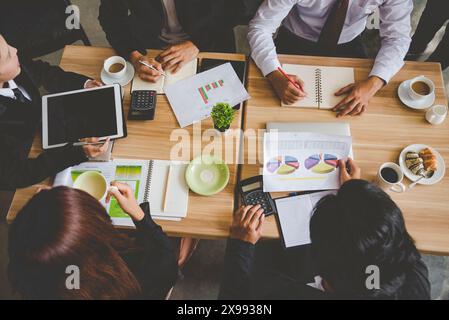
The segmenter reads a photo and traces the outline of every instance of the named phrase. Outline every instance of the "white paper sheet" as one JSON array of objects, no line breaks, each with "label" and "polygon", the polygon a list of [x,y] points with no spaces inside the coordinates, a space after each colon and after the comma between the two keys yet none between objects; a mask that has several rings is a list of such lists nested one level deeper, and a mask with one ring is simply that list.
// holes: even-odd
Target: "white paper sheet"
[{"label": "white paper sheet", "polygon": [[213,106],[218,102],[228,103],[232,106],[237,105],[250,98],[248,93],[241,82],[230,63],[227,63],[187,79],[179,81],[165,88],[165,92],[177,119],[179,124],[182,128],[209,117]]},{"label": "white paper sheet", "polygon": [[284,241],[286,248],[303,245],[311,243],[310,236],[310,220],[312,216],[313,210],[317,203],[324,197],[330,194],[335,194],[335,191],[327,191],[323,192],[319,192],[310,194],[291,197],[275,200],[278,213],[279,221]]},{"label": "white paper sheet", "polygon": [[269,192],[298,191],[321,190],[331,190],[340,188],[338,161],[341,159],[346,160],[350,153],[352,142],[352,137],[300,132],[267,132],[264,136],[264,165],[263,169],[264,191]]}]

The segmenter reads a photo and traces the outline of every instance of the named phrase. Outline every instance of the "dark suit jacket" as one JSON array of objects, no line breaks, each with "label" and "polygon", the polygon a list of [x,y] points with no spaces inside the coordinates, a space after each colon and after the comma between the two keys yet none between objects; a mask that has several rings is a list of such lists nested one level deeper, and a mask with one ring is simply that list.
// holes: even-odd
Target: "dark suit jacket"
[{"label": "dark suit jacket", "polygon": [[[224,265],[224,275],[222,281],[219,295],[219,299],[230,300],[264,299],[295,300],[317,300],[340,299],[354,299],[354,297],[326,293],[311,287],[288,276],[281,274],[274,274],[270,272],[263,281],[266,281],[266,285],[270,290],[262,295],[254,290],[252,286],[255,255],[255,246],[249,243],[234,239],[228,239]],[[406,273],[406,278],[405,282],[395,295],[385,299],[404,300],[426,300],[430,299],[430,284],[428,278],[428,271],[426,266],[421,259]]]},{"label": "dark suit jacket", "polygon": [[32,103],[21,103],[15,100],[0,96],[0,190],[12,190],[18,187],[25,187],[39,182],[65,168],[87,160],[80,148],[67,147],[46,152],[36,159],[27,159],[27,154],[35,133],[40,123],[41,115],[41,96],[38,89],[42,86],[49,92],[53,93],[81,89],[88,78],[78,74],[64,71],[60,68],[41,61],[27,61],[22,64],[22,73],[14,80],[17,84],[25,89],[32,99]]},{"label": "dark suit jacket", "polygon": [[169,291],[175,284],[178,277],[178,266],[172,242],[164,232],[160,226],[154,222],[151,216],[150,211],[149,203],[147,202],[140,205],[146,215],[143,220],[139,222],[135,222],[137,233],[137,244],[143,249],[136,252],[130,252],[122,257],[138,281],[142,290],[142,295],[137,299],[161,300],[165,299]]},{"label": "dark suit jacket", "polygon": [[[101,0],[99,20],[112,47],[121,55],[127,58],[131,52],[137,50],[144,53],[146,49],[162,47],[159,38],[164,22],[164,13],[161,0]],[[192,42],[202,51],[216,51],[231,52],[235,51],[234,37],[232,29],[236,22],[238,9],[243,6],[239,0],[175,0],[179,20],[184,30],[190,37]]]}]

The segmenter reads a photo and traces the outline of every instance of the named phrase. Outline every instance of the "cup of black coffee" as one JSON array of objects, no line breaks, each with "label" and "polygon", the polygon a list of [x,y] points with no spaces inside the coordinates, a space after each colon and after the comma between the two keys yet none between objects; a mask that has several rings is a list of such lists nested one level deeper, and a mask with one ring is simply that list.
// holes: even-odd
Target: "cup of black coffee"
[{"label": "cup of black coffee", "polygon": [[377,185],[381,188],[385,190],[389,190],[400,193],[405,192],[406,188],[402,182],[404,175],[401,169],[396,163],[389,162],[382,165],[379,170],[375,183]]},{"label": "cup of black coffee", "polygon": [[104,69],[108,76],[115,79],[121,79],[126,73],[127,66],[126,64],[126,60],[123,58],[119,56],[115,56],[108,58],[104,63]]}]

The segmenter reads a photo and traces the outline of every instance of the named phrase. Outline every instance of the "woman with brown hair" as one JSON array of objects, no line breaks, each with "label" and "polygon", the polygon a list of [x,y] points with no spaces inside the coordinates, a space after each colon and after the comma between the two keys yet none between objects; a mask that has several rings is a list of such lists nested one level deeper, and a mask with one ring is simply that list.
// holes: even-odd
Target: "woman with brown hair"
[{"label": "woman with brown hair", "polygon": [[[148,202],[138,206],[130,186],[119,183],[112,183],[118,188],[112,192],[122,208],[133,220],[137,230],[136,237],[128,236],[114,228],[106,211],[98,201],[83,191],[62,187],[42,191],[35,195],[19,213],[10,230],[9,239],[9,278],[14,289],[26,299],[164,299],[177,280],[178,268],[171,241],[151,218]],[[66,273],[67,268],[72,266],[79,269],[79,288],[67,288],[66,281],[70,275]]]}]

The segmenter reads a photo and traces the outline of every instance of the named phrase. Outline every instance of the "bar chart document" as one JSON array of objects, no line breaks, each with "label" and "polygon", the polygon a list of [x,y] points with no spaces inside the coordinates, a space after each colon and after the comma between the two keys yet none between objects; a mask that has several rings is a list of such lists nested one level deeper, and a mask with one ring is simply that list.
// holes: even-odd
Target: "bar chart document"
[{"label": "bar chart document", "polygon": [[213,106],[218,103],[228,103],[232,106],[240,104],[250,98],[248,93],[229,62],[227,63],[189,78],[175,83],[166,87],[165,92],[179,124],[182,128],[207,118],[210,116]]}]

